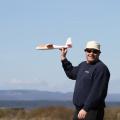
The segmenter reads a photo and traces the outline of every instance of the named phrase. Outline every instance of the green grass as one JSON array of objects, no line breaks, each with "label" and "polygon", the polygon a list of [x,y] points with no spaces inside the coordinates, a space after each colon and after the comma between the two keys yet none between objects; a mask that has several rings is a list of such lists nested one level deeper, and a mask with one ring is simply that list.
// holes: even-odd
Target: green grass
[{"label": "green grass", "polygon": [[[30,110],[24,109],[11,109],[1,108],[0,111],[0,120],[72,120],[73,113],[74,111],[73,109],[69,109],[64,107],[47,107],[49,108],[45,108],[29,109]],[[120,107],[110,107],[105,109],[105,115],[104,120],[120,120]]]}]

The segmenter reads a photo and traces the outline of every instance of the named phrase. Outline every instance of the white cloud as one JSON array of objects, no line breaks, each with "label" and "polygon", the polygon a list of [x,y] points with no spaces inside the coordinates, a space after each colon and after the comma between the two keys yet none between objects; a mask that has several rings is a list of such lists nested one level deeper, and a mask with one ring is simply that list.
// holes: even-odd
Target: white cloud
[{"label": "white cloud", "polygon": [[57,91],[66,92],[73,91],[74,87],[73,89],[74,85],[74,82],[67,81],[65,80],[64,82],[60,81],[56,81],[44,80],[39,79],[41,78],[28,79],[30,80],[23,78],[25,79],[21,79],[19,78],[14,77],[9,80],[4,80],[4,83],[3,80],[0,86],[0,89],[33,89],[40,90],[53,91]]},{"label": "white cloud", "polygon": [[39,83],[39,81],[34,80],[36,81],[30,80],[23,80],[14,78],[9,81],[11,84],[32,84]]}]

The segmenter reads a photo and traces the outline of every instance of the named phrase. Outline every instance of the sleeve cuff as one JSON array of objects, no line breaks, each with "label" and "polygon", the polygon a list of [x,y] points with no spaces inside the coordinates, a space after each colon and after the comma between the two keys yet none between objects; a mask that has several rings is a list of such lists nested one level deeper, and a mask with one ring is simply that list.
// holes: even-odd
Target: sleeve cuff
[{"label": "sleeve cuff", "polygon": [[87,113],[89,110],[90,109],[86,106],[84,106],[83,108]]},{"label": "sleeve cuff", "polygon": [[66,63],[68,61],[66,57],[64,60],[61,60],[62,63]]}]

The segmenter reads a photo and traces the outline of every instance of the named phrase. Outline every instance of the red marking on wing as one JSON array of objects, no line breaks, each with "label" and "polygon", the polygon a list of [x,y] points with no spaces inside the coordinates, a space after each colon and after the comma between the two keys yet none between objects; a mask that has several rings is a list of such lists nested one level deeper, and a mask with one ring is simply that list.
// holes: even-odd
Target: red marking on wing
[{"label": "red marking on wing", "polygon": [[49,44],[45,46],[48,46],[46,47],[50,49],[51,48],[52,49],[53,48],[53,44]]}]

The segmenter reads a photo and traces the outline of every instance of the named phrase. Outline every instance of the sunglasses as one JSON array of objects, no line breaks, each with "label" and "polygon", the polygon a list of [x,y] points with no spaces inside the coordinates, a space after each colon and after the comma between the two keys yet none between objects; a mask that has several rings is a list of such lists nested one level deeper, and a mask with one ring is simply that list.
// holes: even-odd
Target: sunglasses
[{"label": "sunglasses", "polygon": [[100,51],[95,49],[85,49],[85,52],[89,53],[93,52],[92,53],[96,54],[100,53]]}]

